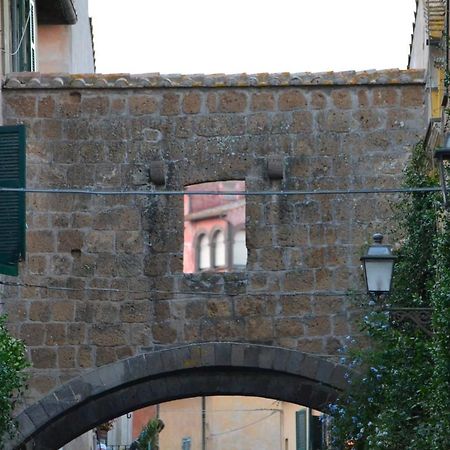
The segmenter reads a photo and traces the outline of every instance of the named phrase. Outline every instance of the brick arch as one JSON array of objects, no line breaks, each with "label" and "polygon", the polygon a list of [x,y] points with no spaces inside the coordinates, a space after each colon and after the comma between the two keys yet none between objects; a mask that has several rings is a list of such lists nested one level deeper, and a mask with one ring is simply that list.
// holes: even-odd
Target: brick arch
[{"label": "brick arch", "polygon": [[205,395],[243,395],[264,397],[301,404],[322,411],[346,386],[344,375],[348,368],[302,352],[276,347],[252,344],[230,343],[203,343],[194,344],[146,353],[99,368],[70,381],[25,410],[18,417],[20,437],[9,448],[32,448],[36,450],[50,450],[58,448],[84,432],[109,419],[144,406],[177,399]]}]

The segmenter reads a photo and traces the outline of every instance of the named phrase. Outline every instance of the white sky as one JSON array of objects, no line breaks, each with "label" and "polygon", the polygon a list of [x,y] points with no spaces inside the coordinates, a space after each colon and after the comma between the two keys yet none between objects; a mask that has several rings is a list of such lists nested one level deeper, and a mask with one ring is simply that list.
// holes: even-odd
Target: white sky
[{"label": "white sky", "polygon": [[306,72],[400,68],[406,68],[416,0],[180,0],[89,0],[89,9],[93,24],[97,73],[209,73]]}]

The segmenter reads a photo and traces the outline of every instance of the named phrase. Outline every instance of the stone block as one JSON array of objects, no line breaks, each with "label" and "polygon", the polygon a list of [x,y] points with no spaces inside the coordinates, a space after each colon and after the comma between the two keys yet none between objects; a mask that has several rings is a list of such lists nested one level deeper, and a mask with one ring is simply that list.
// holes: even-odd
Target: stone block
[{"label": "stone block", "polygon": [[109,324],[96,324],[98,323],[92,325],[89,335],[90,342],[95,345],[104,346],[109,346],[124,345],[127,343],[127,339],[125,327],[123,325],[117,324],[113,327]]},{"label": "stone block", "polygon": [[306,319],[301,319],[305,324],[306,329],[305,336],[326,336],[331,334],[331,324],[329,316],[313,316]]},{"label": "stone block", "polygon": [[106,302],[101,302],[94,305],[94,319],[95,323],[102,324],[116,324],[124,321],[120,321],[119,316],[119,305],[114,303]]},{"label": "stone block", "polygon": [[75,347],[70,347],[66,346],[64,347],[58,347],[57,353],[58,355],[58,367],[63,368],[61,369],[69,368],[73,368],[75,367],[76,359]]},{"label": "stone block", "polygon": [[290,271],[285,273],[284,282],[284,290],[288,292],[297,291],[312,291],[314,288],[314,272],[309,269],[300,270]]},{"label": "stone block", "polygon": [[281,308],[281,313],[286,316],[292,316],[301,317],[310,314],[312,311],[310,298],[308,296],[282,295],[279,301]]},{"label": "stone block", "polygon": [[67,343],[71,345],[77,345],[85,343],[86,333],[86,325],[83,323],[69,323],[67,326]]},{"label": "stone block", "polygon": [[337,109],[351,109],[353,105],[352,104],[352,93],[347,89],[338,89],[336,90],[332,90],[331,93],[331,98],[334,105]]},{"label": "stone block", "polygon": [[176,115],[180,113],[180,95],[171,93],[164,93],[163,96],[161,108],[161,115],[165,116]]},{"label": "stone block", "polygon": [[15,97],[4,97],[3,100],[6,108],[10,110],[12,114],[20,118],[31,118],[36,116],[36,96],[32,95],[20,95],[20,94]]},{"label": "stone block", "polygon": [[149,320],[150,308],[150,302],[146,301],[138,301],[128,302],[121,304],[120,309],[120,321],[127,323],[146,322]]},{"label": "stone block", "polygon": [[37,110],[37,115],[38,117],[49,118],[53,117],[55,113],[55,101],[54,97],[50,96],[44,96],[39,98],[38,99],[37,104],[38,112]]},{"label": "stone block", "polygon": [[313,127],[313,115],[308,111],[301,111],[299,112],[297,111],[292,113],[292,122],[290,123],[289,130],[292,133],[296,133],[311,132]]},{"label": "stone block", "polygon": [[320,131],[328,132],[332,132],[343,133],[348,132],[352,129],[353,125],[353,119],[350,111],[344,110],[330,110],[325,112],[320,111],[317,116],[317,124]]},{"label": "stone block", "polygon": [[304,109],[307,105],[307,101],[305,95],[300,90],[294,89],[288,89],[282,92],[279,96],[278,105],[280,111],[289,111],[299,109]]},{"label": "stone block", "polygon": [[275,98],[273,93],[269,91],[264,91],[260,92],[256,92],[251,95],[251,107],[252,111],[273,111],[275,108]]},{"label": "stone block", "polygon": [[31,350],[31,361],[33,368],[38,369],[47,369],[56,368],[57,358],[56,348],[37,347],[33,347]]},{"label": "stone block", "polygon": [[62,124],[60,120],[52,119],[44,119],[41,124],[41,134],[43,139],[50,140],[56,140],[61,139],[62,135]]},{"label": "stone block", "polygon": [[324,92],[320,91],[312,91],[311,96],[310,105],[312,109],[325,109],[327,106],[327,96]]},{"label": "stone block", "polygon": [[45,322],[50,319],[50,306],[48,301],[34,301],[30,304],[28,317],[32,321]]},{"label": "stone block", "polygon": [[390,107],[398,105],[399,101],[399,92],[396,87],[392,87],[384,86],[385,87],[376,88],[372,90],[372,98],[373,106],[380,107]]},{"label": "stone block", "polygon": [[48,421],[50,417],[46,410],[44,408],[42,404],[43,403],[35,403],[27,409],[26,414],[33,424],[35,428],[36,429],[43,425],[44,424]]},{"label": "stone block", "polygon": [[53,346],[66,344],[66,323],[48,323],[45,325],[46,331],[46,345]]},{"label": "stone block", "polygon": [[51,309],[52,317],[53,321],[70,322],[74,321],[75,313],[75,305],[73,301],[66,301],[62,300],[60,301],[56,301],[51,304]]},{"label": "stone block", "polygon": [[245,296],[241,298],[236,298],[234,301],[234,306],[235,314],[242,317],[251,316],[264,315],[266,308],[266,299],[263,297]]},{"label": "stone block", "polygon": [[109,97],[97,95],[98,96],[83,96],[81,103],[82,113],[91,116],[105,116],[109,111],[110,101]]},{"label": "stone block", "polygon": [[206,313],[208,317],[213,319],[218,318],[230,317],[232,310],[232,305],[230,300],[211,299],[207,301],[206,308]]},{"label": "stone block", "polygon": [[116,360],[115,348],[113,347],[98,347],[95,354],[95,364],[98,368],[99,367],[115,362]]},{"label": "stone block", "polygon": [[85,240],[85,250],[89,253],[95,253],[112,252],[114,248],[115,244],[115,233],[112,231],[104,231],[106,230],[98,231],[94,230],[86,233]]},{"label": "stone block", "polygon": [[249,317],[245,319],[245,334],[248,340],[252,342],[259,341],[264,342],[273,338],[274,334],[273,323],[272,318],[268,317]]},{"label": "stone block", "polygon": [[423,89],[419,86],[403,86],[401,90],[400,105],[403,107],[422,107],[424,104],[424,93]]},{"label": "stone block", "polygon": [[20,329],[20,339],[27,345],[37,346],[38,345],[43,345],[45,337],[45,328],[44,324],[40,323],[23,323]]},{"label": "stone block", "polygon": [[[156,112],[158,108],[158,101],[157,97],[151,95],[145,94],[137,94],[132,96],[128,100],[128,104],[130,113],[137,116],[142,115],[151,114]],[[122,105],[118,105],[117,102],[114,106],[117,108],[118,106],[122,107]]]},{"label": "stone block", "polygon": [[253,114],[247,117],[247,132],[252,135],[264,135],[270,132],[271,125],[270,118],[267,114],[263,113]]},{"label": "stone block", "polygon": [[196,92],[191,92],[186,94],[185,94],[183,98],[183,112],[187,114],[196,114],[200,112],[201,106],[202,98],[200,94]]},{"label": "stone block", "polygon": [[220,112],[231,113],[237,113],[244,112],[247,107],[247,94],[243,92],[239,91],[225,91],[219,95],[219,108]]},{"label": "stone block", "polygon": [[304,327],[301,319],[297,318],[281,318],[275,320],[275,333],[277,338],[284,337],[299,337],[304,335]]},{"label": "stone block", "polygon": [[27,233],[27,251],[30,253],[51,253],[55,251],[55,237],[54,233],[50,230],[29,230]]},{"label": "stone block", "polygon": [[91,346],[85,345],[84,346],[80,346],[77,351],[77,365],[81,368],[92,368],[94,365],[94,354],[93,349]]},{"label": "stone block", "polygon": [[155,342],[161,344],[167,344],[176,342],[177,338],[177,334],[178,334],[176,329],[171,322],[159,322],[161,323],[156,323],[152,325],[152,331],[153,337]]}]

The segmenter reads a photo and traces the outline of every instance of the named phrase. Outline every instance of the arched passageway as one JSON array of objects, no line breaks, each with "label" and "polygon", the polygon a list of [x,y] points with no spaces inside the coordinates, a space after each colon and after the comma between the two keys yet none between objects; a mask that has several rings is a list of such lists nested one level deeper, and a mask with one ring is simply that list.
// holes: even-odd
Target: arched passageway
[{"label": "arched passageway", "polygon": [[39,450],[50,450],[58,448],[84,432],[112,418],[147,405],[183,398],[213,395],[245,395],[271,398],[300,404],[322,411],[346,386],[344,375],[347,369],[343,366],[303,352],[269,346],[234,343],[206,343],[188,345],[144,354],[101,367],[69,382],[25,410],[18,417],[20,436],[8,448],[27,448]]}]

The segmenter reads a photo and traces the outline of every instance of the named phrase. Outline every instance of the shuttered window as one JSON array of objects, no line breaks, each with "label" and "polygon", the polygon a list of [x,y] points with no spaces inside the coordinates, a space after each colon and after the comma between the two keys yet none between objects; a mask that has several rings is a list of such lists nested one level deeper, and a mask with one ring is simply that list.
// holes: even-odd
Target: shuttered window
[{"label": "shuttered window", "polygon": [[[20,192],[4,192],[0,191],[0,273],[14,276],[18,276],[18,262],[24,258],[25,254],[25,194]],[[8,126],[0,127],[0,188],[18,188],[25,187],[25,128],[22,124],[17,126]]]}]

